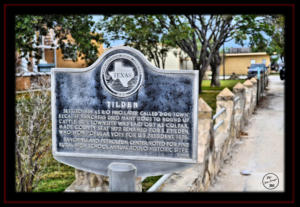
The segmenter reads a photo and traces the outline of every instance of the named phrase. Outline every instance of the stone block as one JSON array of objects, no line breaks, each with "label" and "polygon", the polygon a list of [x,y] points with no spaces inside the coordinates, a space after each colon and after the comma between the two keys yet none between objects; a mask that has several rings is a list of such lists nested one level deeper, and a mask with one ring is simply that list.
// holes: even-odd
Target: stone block
[{"label": "stone block", "polygon": [[247,80],[242,84],[248,88],[253,86],[253,83],[249,80]]},{"label": "stone block", "polygon": [[234,96],[234,95],[228,88],[224,88],[217,96],[217,100],[222,100],[224,101],[229,100],[233,100]]},{"label": "stone block", "polygon": [[[109,192],[109,177],[107,176],[99,175],[92,173],[86,172],[81,170],[75,169],[75,181],[64,191],[67,192]],[[136,191],[141,193],[142,189],[141,177],[136,177]]]},{"label": "stone block", "polygon": [[245,86],[239,82],[233,87],[233,92],[236,93],[240,92],[245,90]]},{"label": "stone block", "polygon": [[258,83],[257,82],[257,79],[253,77],[249,80],[254,84]]},{"label": "stone block", "polygon": [[173,173],[173,175],[167,179],[164,183],[159,189],[160,192],[196,192],[200,191],[200,182],[203,176],[203,167],[205,167],[201,164],[196,164],[192,167],[179,172]]},{"label": "stone block", "polygon": [[198,119],[211,119],[212,114],[212,110],[210,106],[201,98],[199,98],[198,105]]}]

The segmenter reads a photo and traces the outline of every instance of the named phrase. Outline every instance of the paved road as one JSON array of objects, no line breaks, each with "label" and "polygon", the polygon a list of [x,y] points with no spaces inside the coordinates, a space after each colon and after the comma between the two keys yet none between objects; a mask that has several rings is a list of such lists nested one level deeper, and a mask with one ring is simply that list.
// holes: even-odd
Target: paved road
[{"label": "paved road", "polygon": [[[212,185],[208,191],[284,191],[284,118],[284,82],[280,80],[278,76],[269,76],[269,84],[265,96],[250,119],[249,124],[243,131],[249,134],[241,137],[240,141],[237,142],[233,149],[232,157],[224,166],[214,185]],[[279,179],[278,187],[274,189],[268,189],[264,187],[262,181],[265,174],[272,173],[277,175]],[[273,188],[272,184],[277,184],[273,175],[269,179],[265,179],[265,185],[269,188]],[[245,170],[249,171],[251,175],[241,175],[241,171]]]}]

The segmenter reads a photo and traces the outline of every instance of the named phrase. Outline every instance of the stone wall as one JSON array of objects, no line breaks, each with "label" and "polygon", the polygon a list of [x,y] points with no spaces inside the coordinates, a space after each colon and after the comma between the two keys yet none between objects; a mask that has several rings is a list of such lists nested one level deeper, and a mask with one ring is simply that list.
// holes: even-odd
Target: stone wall
[{"label": "stone wall", "polygon": [[32,89],[38,89],[46,87],[46,88],[50,88],[51,84],[51,78],[50,74],[33,74],[35,75],[23,76],[16,76],[16,91],[20,91]]},{"label": "stone wall", "polygon": [[[87,172],[81,170],[75,169],[75,181],[64,191],[67,192],[108,192],[109,190],[109,178],[108,176],[98,175],[93,173]],[[136,191],[138,192],[142,192],[141,177],[137,177],[136,180]]]},{"label": "stone wall", "polygon": [[[256,79],[252,79],[244,82],[245,84],[237,83],[231,92],[227,87],[219,93],[217,97],[216,108],[217,113],[225,107],[224,112],[213,121],[212,110],[202,98],[199,99],[198,126],[198,163],[192,167],[179,172],[174,172],[160,187],[157,191],[169,192],[195,192],[204,191],[214,182],[224,163],[228,159],[230,159],[232,146],[239,137],[248,120],[252,114],[257,104],[257,87],[261,87],[262,79],[258,83]],[[75,170],[76,174],[76,180],[66,191],[72,192],[85,191],[108,191],[108,177],[97,175],[91,173]],[[141,192],[141,178],[137,178],[136,185],[136,191]],[[219,122],[223,122],[215,131],[214,128]]]},{"label": "stone wall", "polygon": [[[209,186],[215,182],[216,177],[222,168],[227,159],[230,159],[232,147],[236,140],[239,138],[242,131],[247,124],[247,121],[251,116],[257,104],[256,99],[262,97],[257,95],[257,87],[266,87],[266,85],[262,85],[263,81],[259,79],[259,83],[255,78],[250,80],[245,81],[244,84],[238,83],[234,87],[232,92],[226,88],[217,95],[217,113],[223,108],[227,109],[213,121],[212,115],[203,116],[203,114],[211,114],[211,108],[207,105],[203,99],[199,98],[199,117],[198,124],[199,128],[198,137],[199,141],[198,156],[198,163],[193,167],[181,172],[174,173],[161,187],[158,191],[168,192],[169,191],[205,191]],[[222,121],[224,120],[223,124],[215,130],[212,128]]]}]

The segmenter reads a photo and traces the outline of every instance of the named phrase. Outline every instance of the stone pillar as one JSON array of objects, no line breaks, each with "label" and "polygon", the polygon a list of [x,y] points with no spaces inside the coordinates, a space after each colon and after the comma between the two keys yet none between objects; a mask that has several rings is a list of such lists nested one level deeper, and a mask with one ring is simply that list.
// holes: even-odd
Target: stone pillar
[{"label": "stone pillar", "polygon": [[248,120],[250,116],[251,115],[250,110],[252,99],[252,89],[253,85],[251,81],[249,80],[248,80],[243,83],[243,84],[245,87],[246,100],[245,104],[244,113],[244,118],[245,124],[248,124]]},{"label": "stone pillar", "polygon": [[157,191],[158,192],[198,192],[204,189],[203,188],[201,181],[204,173],[203,165],[199,163],[198,163],[196,164],[195,164],[191,167],[183,170],[179,172],[175,172],[161,185]]},{"label": "stone pillar", "polygon": [[[75,181],[64,191],[67,192],[109,192],[109,180],[108,176],[99,175],[92,173],[86,172],[81,170],[75,169]],[[142,192],[141,177],[137,177],[136,182],[136,186],[137,192]]]},{"label": "stone pillar", "polygon": [[233,91],[236,97],[239,97],[239,102],[238,100],[235,112],[236,132],[236,136],[239,137],[241,131],[244,127],[244,123],[245,121],[243,116],[244,112],[245,105],[246,99],[245,86],[243,85],[239,82],[234,86]]},{"label": "stone pillar", "polygon": [[232,144],[231,135],[232,126],[234,119],[233,113],[234,111],[234,99],[235,95],[227,88],[224,88],[217,96],[217,112],[223,108],[227,109],[226,110],[222,115],[217,118],[215,123],[217,124],[223,120],[224,120],[224,123],[219,127],[215,133],[214,140],[216,162],[215,165],[215,174],[217,174],[223,163],[223,160],[227,157],[230,150],[231,142]]},{"label": "stone pillar", "polygon": [[202,164],[202,171],[200,171],[199,182],[199,186],[198,190],[203,191],[208,188],[209,184],[210,186],[211,181],[214,177],[214,166],[213,168],[214,161],[213,160],[209,160],[213,153],[210,151],[213,147],[213,130],[212,111],[211,107],[201,98],[200,97],[198,104],[199,104],[198,117],[198,162]]},{"label": "stone pillar", "polygon": [[225,140],[230,136],[230,132],[233,116],[232,116],[234,108],[234,99],[235,95],[227,88],[224,88],[217,96],[217,101],[216,103],[217,107],[216,111],[218,112],[219,111],[223,108],[227,109],[226,110],[223,114],[218,117],[217,117],[215,122],[216,124],[224,120],[224,123],[216,130],[220,132],[221,133],[216,133],[222,135],[218,137],[215,137],[215,144],[216,148],[221,147]]},{"label": "stone pillar", "polygon": [[[180,172],[174,172],[164,183],[160,188],[159,191],[164,192],[180,192],[184,191],[189,192],[193,192],[204,191],[210,184],[210,175],[213,174],[208,172],[210,151],[213,139],[212,134],[212,129],[213,125],[212,118],[212,110],[210,106],[201,98],[199,98],[198,107],[198,163],[193,166],[184,170]],[[214,164],[212,161],[210,165]],[[209,169],[212,171],[213,169]]]},{"label": "stone pillar", "polygon": [[257,82],[256,78],[251,78],[250,81],[251,81],[253,85],[252,90],[252,98],[251,109],[251,113],[253,113],[256,106],[257,100]]},{"label": "stone pillar", "polygon": [[198,104],[199,105],[198,110],[198,162],[200,163],[204,163],[207,158],[208,153],[211,141],[211,137],[212,123],[213,125],[212,118],[212,110],[210,106],[201,98],[200,97]]}]

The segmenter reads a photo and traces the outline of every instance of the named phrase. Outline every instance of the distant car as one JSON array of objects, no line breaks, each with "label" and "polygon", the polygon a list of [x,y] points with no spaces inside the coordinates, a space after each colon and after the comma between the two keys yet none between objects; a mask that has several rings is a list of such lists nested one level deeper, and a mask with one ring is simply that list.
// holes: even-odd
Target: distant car
[{"label": "distant car", "polygon": [[272,64],[270,69],[273,71],[278,71],[279,67],[279,65],[277,64]]},{"label": "distant car", "polygon": [[286,79],[285,78],[285,69],[286,68],[282,67],[279,72],[280,78],[282,80]]},{"label": "distant car", "polygon": [[264,64],[251,64],[249,68],[248,66],[248,77],[249,79],[256,76],[258,71],[259,69],[260,71],[260,73],[266,73],[267,71],[267,66]]}]

